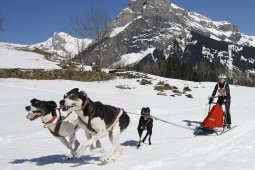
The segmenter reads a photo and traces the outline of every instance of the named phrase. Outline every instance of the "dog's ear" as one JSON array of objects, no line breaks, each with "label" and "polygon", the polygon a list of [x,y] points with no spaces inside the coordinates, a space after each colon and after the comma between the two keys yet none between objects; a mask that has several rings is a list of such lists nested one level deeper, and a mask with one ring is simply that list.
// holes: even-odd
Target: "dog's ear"
[{"label": "dog's ear", "polygon": [[36,98],[32,98],[34,99],[30,100],[30,103],[36,103],[38,100]]},{"label": "dog's ear", "polygon": [[79,93],[80,96],[85,96],[86,98],[87,94],[85,91],[83,91],[82,89]]},{"label": "dog's ear", "polygon": [[30,103],[36,102],[36,100],[38,99],[34,98],[30,100]]},{"label": "dog's ear", "polygon": [[75,88],[70,91],[74,92],[79,92],[79,88]]},{"label": "dog's ear", "polygon": [[50,101],[48,102],[49,106],[52,106],[50,107],[54,109],[57,108],[57,105],[55,101]]}]

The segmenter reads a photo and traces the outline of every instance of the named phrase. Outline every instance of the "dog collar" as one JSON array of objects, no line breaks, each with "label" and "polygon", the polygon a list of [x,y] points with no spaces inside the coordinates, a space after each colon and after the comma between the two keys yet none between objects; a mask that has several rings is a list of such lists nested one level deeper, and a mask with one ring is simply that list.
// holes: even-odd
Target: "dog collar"
[{"label": "dog collar", "polygon": [[54,122],[54,121],[57,117],[57,115],[55,115],[50,121],[45,124],[49,124],[53,122]]},{"label": "dog collar", "polygon": [[57,117],[57,113],[56,112],[55,116],[53,116],[51,120],[50,120],[45,124],[49,124],[54,122],[58,116]]},{"label": "dog collar", "polygon": [[86,101],[85,100],[83,107],[82,105],[82,110],[89,104],[89,100],[87,98]]}]

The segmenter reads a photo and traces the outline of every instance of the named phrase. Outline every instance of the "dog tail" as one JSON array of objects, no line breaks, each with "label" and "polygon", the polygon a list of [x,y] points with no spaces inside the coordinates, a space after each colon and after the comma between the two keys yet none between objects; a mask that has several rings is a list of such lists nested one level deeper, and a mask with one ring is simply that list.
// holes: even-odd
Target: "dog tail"
[{"label": "dog tail", "polygon": [[127,113],[123,110],[123,112],[119,119],[119,123],[120,129],[121,132],[127,128],[130,122],[130,118]]}]

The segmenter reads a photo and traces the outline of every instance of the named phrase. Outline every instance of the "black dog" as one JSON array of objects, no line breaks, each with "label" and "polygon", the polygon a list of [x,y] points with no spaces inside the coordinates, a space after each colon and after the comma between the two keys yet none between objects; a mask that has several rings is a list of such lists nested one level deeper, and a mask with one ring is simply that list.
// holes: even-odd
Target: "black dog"
[{"label": "black dog", "polygon": [[[153,124],[153,120],[150,116],[150,108],[148,107],[144,107],[146,108],[142,108],[141,112],[141,116],[139,120],[139,123],[137,128],[139,136],[139,141],[137,145],[137,147],[140,147],[141,142],[143,142],[143,144],[148,136],[149,136],[149,145],[151,145],[151,139]],[[141,141],[141,137],[144,130],[147,130],[147,132],[144,138]]]}]

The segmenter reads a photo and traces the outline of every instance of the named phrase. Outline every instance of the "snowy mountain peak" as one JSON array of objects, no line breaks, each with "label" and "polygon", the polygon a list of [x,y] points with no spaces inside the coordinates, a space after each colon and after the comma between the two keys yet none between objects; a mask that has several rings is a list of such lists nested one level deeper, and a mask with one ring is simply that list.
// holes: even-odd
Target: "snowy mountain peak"
[{"label": "snowy mountain peak", "polygon": [[144,18],[147,22],[150,20],[162,20],[158,22],[164,22],[168,23],[170,31],[172,26],[177,27],[181,30],[185,31],[186,29],[193,30],[211,38],[217,40],[230,42],[234,44],[251,46],[255,46],[255,40],[253,36],[248,36],[240,32],[239,28],[235,25],[234,25],[227,21],[214,21],[202,15],[195,12],[189,12],[182,8],[181,8],[174,4],[169,2],[168,0],[137,0],[129,2],[128,8],[124,9],[113,23],[108,30],[113,31],[117,27],[122,27],[134,21],[137,17]]},{"label": "snowy mountain peak", "polygon": [[66,33],[62,32],[57,32],[53,34],[53,37],[49,38],[47,41],[33,45],[36,47],[43,50],[57,55],[63,57],[68,58],[72,58],[76,55],[77,55],[79,51],[81,51],[87,47],[92,41],[91,39],[81,39],[73,37],[70,35]]},{"label": "snowy mountain peak", "polygon": [[168,0],[134,0],[136,1],[132,1],[129,3],[129,7],[132,11],[137,12],[141,12],[141,9],[146,9],[146,7],[155,7],[153,8],[158,7],[156,8],[161,7],[169,7],[169,3],[170,4]]},{"label": "snowy mountain peak", "polygon": [[[255,42],[255,38],[241,33],[238,27],[226,21],[214,21],[202,15],[195,12],[189,12],[166,0],[134,0],[129,3],[127,8],[123,9],[115,20],[107,28],[105,36],[102,40],[104,45],[103,50],[103,65],[110,67],[130,67],[138,71],[143,71],[155,74],[164,74],[168,76],[166,71],[171,65],[157,65],[159,60],[166,60],[159,62],[167,63],[171,63],[167,61],[169,57],[178,57],[184,63],[188,63],[196,72],[198,67],[202,68],[201,63],[215,65],[220,68],[225,68],[229,71],[247,73],[254,73],[255,65],[251,62],[247,61],[254,61]],[[83,51],[85,55],[84,62],[88,64],[94,62],[99,52],[95,45]],[[101,43],[95,41],[94,44]],[[245,47],[241,49],[238,47]],[[233,49],[231,46],[235,46]]]}]

